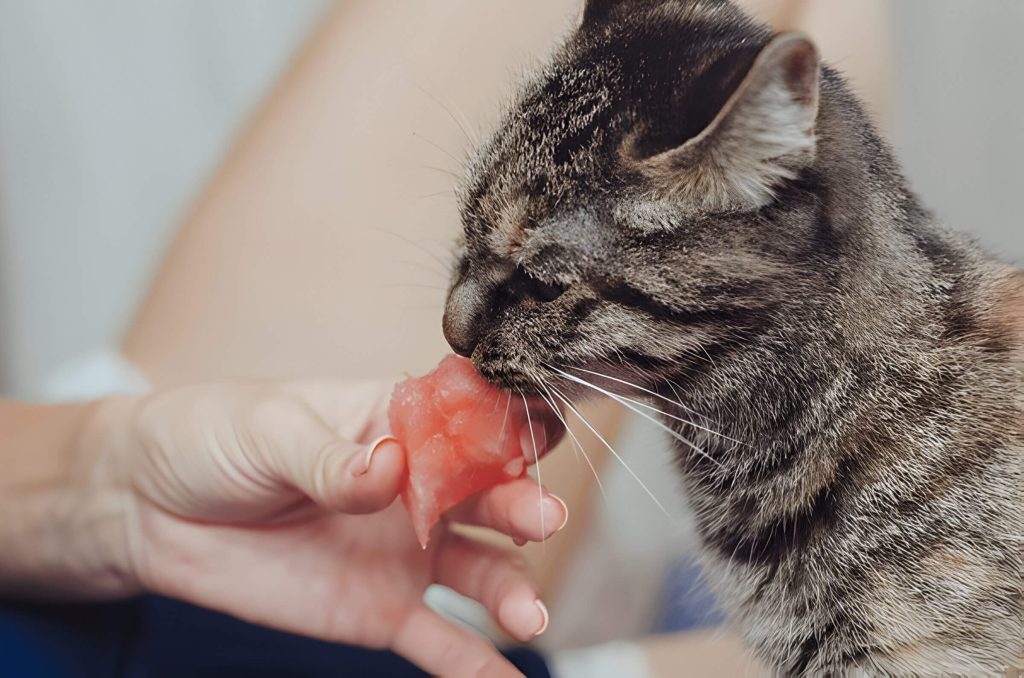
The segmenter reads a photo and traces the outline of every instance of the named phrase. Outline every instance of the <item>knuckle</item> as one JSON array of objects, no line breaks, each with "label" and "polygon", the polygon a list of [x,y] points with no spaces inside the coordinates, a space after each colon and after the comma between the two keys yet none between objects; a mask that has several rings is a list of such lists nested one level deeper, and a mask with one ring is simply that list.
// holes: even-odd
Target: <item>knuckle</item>
[{"label": "knuckle", "polygon": [[344,508],[348,498],[347,493],[347,485],[344,481],[344,475],[339,472],[340,467],[344,464],[347,454],[340,442],[330,442],[319,449],[313,458],[313,483],[312,492],[316,495],[314,498],[334,508]]},{"label": "knuckle", "polygon": [[246,414],[246,420],[253,431],[301,430],[309,421],[310,415],[308,407],[299,399],[291,395],[271,391],[267,391],[254,397],[248,407]]},{"label": "knuckle", "polygon": [[522,555],[516,552],[509,555],[508,557],[507,564],[510,569],[518,573],[522,573],[527,571],[529,567],[527,559]]}]

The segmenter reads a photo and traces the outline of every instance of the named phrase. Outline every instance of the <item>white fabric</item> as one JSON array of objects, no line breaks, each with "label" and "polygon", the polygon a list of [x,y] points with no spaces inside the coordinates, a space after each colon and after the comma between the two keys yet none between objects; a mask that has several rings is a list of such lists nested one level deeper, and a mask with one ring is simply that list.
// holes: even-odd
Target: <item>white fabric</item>
[{"label": "white fabric", "polygon": [[549,660],[549,667],[553,678],[650,678],[652,674],[643,649],[634,643],[622,641],[576,650],[559,653]]},{"label": "white fabric", "polygon": [[468,629],[495,640],[499,638],[499,633],[491,620],[487,611],[481,604],[469,598],[465,597],[446,587],[438,585],[430,585],[424,595],[424,601],[426,605],[439,614],[452,621]]},{"label": "white fabric", "polygon": [[116,350],[105,350],[83,356],[60,367],[45,379],[39,391],[41,398],[49,402],[64,402],[90,400],[114,394],[143,393],[150,389],[150,385],[143,375]]}]

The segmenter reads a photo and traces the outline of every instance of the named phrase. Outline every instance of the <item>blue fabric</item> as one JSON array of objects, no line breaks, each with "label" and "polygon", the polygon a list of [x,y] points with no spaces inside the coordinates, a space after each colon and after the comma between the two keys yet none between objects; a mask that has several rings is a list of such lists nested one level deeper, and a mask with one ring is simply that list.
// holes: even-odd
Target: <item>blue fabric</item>
[{"label": "blue fabric", "polygon": [[701,564],[687,559],[674,564],[666,578],[662,606],[653,629],[654,633],[671,633],[717,626],[724,621],[724,617],[714,597],[703,578]]},{"label": "blue fabric", "polygon": [[[0,675],[27,678],[325,678],[422,678],[425,674],[392,653],[332,644],[261,628],[209,610],[158,597],[147,597],[124,602],[94,605],[35,605],[10,603],[0,606]],[[516,649],[506,655],[529,678],[551,678],[543,658],[528,649]]]}]

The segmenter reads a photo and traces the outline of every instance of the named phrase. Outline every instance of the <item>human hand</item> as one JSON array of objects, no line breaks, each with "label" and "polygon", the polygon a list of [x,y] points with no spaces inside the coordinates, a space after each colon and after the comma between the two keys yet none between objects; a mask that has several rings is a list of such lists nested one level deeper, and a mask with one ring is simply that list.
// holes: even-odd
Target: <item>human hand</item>
[{"label": "human hand", "polygon": [[[120,432],[107,436],[106,474],[125,486],[126,569],[143,589],[217,609],[255,623],[333,641],[394,650],[433,674],[499,676],[519,675],[487,641],[439,617],[422,603],[423,592],[430,583],[440,583],[481,602],[504,630],[523,642],[544,630],[548,614],[516,555],[454,534],[445,520],[435,530],[428,549],[420,549],[403,508],[394,501],[405,475],[404,450],[391,439],[370,448],[365,442],[387,432],[386,406],[390,385],[297,382],[277,384],[219,384],[176,389],[144,398],[113,401],[100,416],[100,430]],[[547,493],[541,503],[535,482],[525,477],[480,494],[448,514],[451,521],[493,528],[521,541],[548,538],[568,518],[564,504]],[[546,449],[562,432],[551,413],[536,409]]]}]

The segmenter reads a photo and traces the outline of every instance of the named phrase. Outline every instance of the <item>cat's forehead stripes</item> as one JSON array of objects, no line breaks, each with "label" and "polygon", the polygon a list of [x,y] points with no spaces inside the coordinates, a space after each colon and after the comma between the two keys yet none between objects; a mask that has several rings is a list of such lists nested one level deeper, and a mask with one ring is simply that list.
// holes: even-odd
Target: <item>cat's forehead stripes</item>
[{"label": "cat's forehead stripes", "polygon": [[513,258],[522,247],[527,238],[530,224],[529,201],[524,195],[505,201],[487,233],[486,240],[490,250],[503,257]]},{"label": "cat's forehead stripes", "polygon": [[490,237],[490,229],[509,230],[506,222],[522,212],[521,201],[529,201],[534,209],[557,203],[568,193],[579,190],[580,179],[592,173],[595,151],[607,141],[608,130],[613,127],[614,101],[609,82],[615,69],[606,63],[589,68],[552,68],[523,94],[520,102],[503,122],[495,136],[478,154],[471,165],[467,182],[461,192],[463,213],[466,217],[467,229],[472,235]]},{"label": "cat's forehead stripes", "polygon": [[683,105],[688,79],[702,72],[723,52],[764,40],[766,34],[745,21],[736,26],[736,11],[727,4],[713,0],[695,3],[651,5],[660,15],[662,30],[649,31],[637,26],[578,35],[566,45],[558,56],[525,87],[498,127],[495,134],[473,159],[460,195],[468,237],[490,240],[495,229],[516,241],[519,235],[509,222],[508,203],[526,197],[536,211],[572,202],[581,205],[606,189],[606,183],[617,179],[618,153],[631,130],[647,128],[644,119],[651,114],[664,115],[664,106],[701,109],[698,101]]}]

